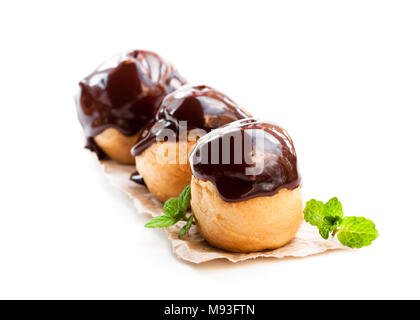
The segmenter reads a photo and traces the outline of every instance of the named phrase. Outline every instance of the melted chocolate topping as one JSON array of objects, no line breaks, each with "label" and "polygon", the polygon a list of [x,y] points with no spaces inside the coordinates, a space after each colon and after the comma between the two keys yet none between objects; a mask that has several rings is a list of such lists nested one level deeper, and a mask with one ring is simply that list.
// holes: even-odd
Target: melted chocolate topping
[{"label": "melted chocolate topping", "polygon": [[79,88],[76,98],[78,116],[87,137],[92,138],[108,128],[113,127],[126,136],[131,136],[137,133],[154,115],[165,95],[173,91],[185,83],[185,81],[172,66],[155,53],[147,51],[136,50],[131,52],[118,55],[105,62],[100,66],[94,72],[79,83]]},{"label": "melted chocolate topping", "polygon": [[130,175],[130,180],[134,182],[135,183],[146,186],[145,182],[142,176],[136,171],[134,172]]},{"label": "melted chocolate topping", "polygon": [[246,111],[242,109],[234,102],[226,96],[210,87],[204,85],[198,86],[185,85],[165,97],[153,120],[150,121],[141,131],[139,139],[132,150],[133,157],[140,154],[156,141],[156,137],[160,135],[164,129],[170,129],[178,136],[180,121],[186,121],[187,130],[198,129],[202,129],[207,132],[237,120],[246,118],[250,116]]},{"label": "melted chocolate topping", "polygon": [[[215,186],[221,198],[228,202],[236,202],[263,196],[271,196],[277,193],[281,188],[294,189],[300,185],[300,178],[297,166],[297,158],[293,143],[289,135],[284,129],[272,124],[260,122],[251,118],[237,121],[211,132],[200,139],[190,155],[190,164],[194,177],[206,181],[211,181]],[[250,174],[249,170],[256,170],[258,166],[263,169]],[[264,142],[262,150],[260,141]],[[252,145],[248,142],[252,140]]]},{"label": "melted chocolate topping", "polygon": [[95,153],[96,153],[97,156],[99,160],[102,160],[107,158],[107,156],[103,150],[96,144],[92,136],[86,139],[88,140],[87,141],[85,147],[87,149]]}]

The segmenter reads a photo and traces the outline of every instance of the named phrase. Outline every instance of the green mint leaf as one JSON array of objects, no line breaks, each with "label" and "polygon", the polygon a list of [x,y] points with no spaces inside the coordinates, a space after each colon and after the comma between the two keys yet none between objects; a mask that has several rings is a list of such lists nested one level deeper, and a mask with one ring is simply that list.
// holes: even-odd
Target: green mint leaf
[{"label": "green mint leaf", "polygon": [[333,228],[331,225],[323,224],[325,225],[318,226],[319,230],[319,234],[322,235],[320,236],[326,240],[328,240],[329,237],[331,232],[332,232]]},{"label": "green mint leaf", "polygon": [[159,228],[168,227],[175,224],[178,220],[169,215],[164,214],[164,215],[157,216],[148,221],[145,225],[145,227],[150,228]]},{"label": "green mint leaf", "polygon": [[164,214],[168,215],[175,218],[178,215],[179,211],[180,211],[178,198],[171,198],[165,202],[163,208]]},{"label": "green mint leaf", "polygon": [[306,204],[304,211],[304,220],[314,226],[318,226],[324,223],[323,222],[325,206],[323,202],[313,199],[309,201]]},{"label": "green mint leaf", "polygon": [[191,227],[193,223],[195,218],[193,214],[191,214],[188,219],[187,222],[180,231],[178,237],[181,238],[188,232]]},{"label": "green mint leaf", "polygon": [[369,246],[379,235],[375,225],[371,220],[361,217],[346,217],[342,220],[337,238],[342,244],[351,248],[360,248],[364,246]]},{"label": "green mint leaf", "polygon": [[343,210],[342,205],[338,199],[339,198],[335,197],[331,199],[325,204],[325,210],[324,215],[326,216],[343,218]]},{"label": "green mint leaf", "polygon": [[191,195],[191,188],[189,184],[188,186],[184,188],[183,192],[181,194],[178,199],[178,206],[180,210],[181,211],[186,212],[188,209],[190,205]]}]

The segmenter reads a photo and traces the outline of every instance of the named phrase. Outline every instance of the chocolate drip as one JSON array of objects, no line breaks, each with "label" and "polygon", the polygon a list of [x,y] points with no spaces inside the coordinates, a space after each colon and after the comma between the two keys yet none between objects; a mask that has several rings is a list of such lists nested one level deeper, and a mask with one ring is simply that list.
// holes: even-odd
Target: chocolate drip
[{"label": "chocolate drip", "polygon": [[[172,66],[155,53],[147,51],[136,50],[131,52],[118,55],[105,62],[90,75],[79,83],[76,103],[79,120],[87,137],[92,138],[108,128],[113,127],[126,136],[131,136],[137,133],[154,115],[165,95],[173,91],[185,83],[185,81]],[[94,144],[93,139],[88,145]]]},{"label": "chocolate drip", "polygon": [[130,175],[130,180],[138,184],[146,186],[146,185],[142,176],[136,171],[134,172]]},{"label": "chocolate drip", "polygon": [[160,135],[164,129],[170,129],[178,136],[180,121],[186,121],[187,130],[197,129],[202,129],[207,132],[234,121],[246,118],[250,116],[246,111],[242,109],[233,101],[223,94],[210,87],[204,85],[198,86],[185,85],[165,97],[153,120],[150,121],[141,131],[139,140],[132,150],[133,157],[139,155],[152,144],[156,141],[156,137]]},{"label": "chocolate drip", "polygon": [[95,153],[96,153],[97,156],[99,160],[103,160],[107,158],[107,156],[103,150],[95,143],[92,137],[88,137],[87,140],[85,147],[87,149]]},{"label": "chocolate drip", "polygon": [[[277,193],[281,188],[294,189],[300,185],[300,177],[298,171],[296,154],[292,140],[285,130],[273,124],[260,122],[251,118],[237,121],[211,132],[200,139],[190,155],[190,162],[193,175],[200,180],[211,181],[215,186],[221,198],[228,202],[236,202],[263,196],[271,196]],[[264,144],[263,152],[259,154],[254,147],[262,140],[258,140],[258,136],[263,140]],[[259,173],[247,174],[247,170],[256,169],[258,164],[262,169]],[[247,142],[252,141],[252,147],[246,147]]]}]

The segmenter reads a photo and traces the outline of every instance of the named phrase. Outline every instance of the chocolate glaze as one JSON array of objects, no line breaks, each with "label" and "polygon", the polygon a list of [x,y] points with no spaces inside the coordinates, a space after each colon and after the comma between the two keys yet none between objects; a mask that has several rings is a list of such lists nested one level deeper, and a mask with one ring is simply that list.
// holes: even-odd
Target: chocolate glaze
[{"label": "chocolate glaze", "polygon": [[234,121],[251,116],[225,95],[210,87],[203,85],[199,86],[185,85],[165,97],[155,116],[141,131],[139,139],[132,149],[133,157],[140,154],[156,141],[156,137],[161,133],[163,129],[171,129],[176,134],[178,134],[180,121],[186,121],[188,130],[199,128],[207,132]]},{"label": "chocolate glaze", "polygon": [[[261,122],[251,118],[234,122],[211,132],[200,139],[190,155],[190,163],[193,175],[200,180],[211,181],[215,186],[221,198],[228,202],[236,202],[263,196],[271,196],[277,193],[281,188],[294,189],[300,185],[300,177],[298,171],[296,154],[292,140],[285,130],[273,124]],[[262,172],[255,175],[247,175],[245,169],[255,167],[256,153],[249,150],[248,154],[253,156],[249,165],[245,159],[244,139],[246,134],[255,142],[257,132],[263,137],[264,145],[264,152],[258,163],[264,163]],[[222,151],[222,138],[230,140],[230,144],[226,149],[230,156],[229,164],[223,164]],[[219,155],[212,158],[219,158],[219,164],[211,164],[212,151],[211,146],[212,141],[218,141]],[[235,144],[229,136],[239,137],[240,140],[235,140],[242,144],[239,161],[234,161]]]},{"label": "chocolate glaze", "polygon": [[138,184],[146,186],[146,185],[142,176],[136,171],[134,172],[130,175],[130,180]]},{"label": "chocolate glaze", "polygon": [[[76,99],[76,103],[79,120],[87,137],[92,138],[108,128],[113,127],[126,136],[131,136],[137,133],[154,115],[165,95],[179,87],[186,82],[177,72],[174,67],[166,62],[159,55],[148,51],[136,50],[115,56],[98,67],[94,72],[79,83]],[[98,146],[92,147],[95,141],[91,140],[87,145],[88,149],[98,150]]]},{"label": "chocolate glaze", "polygon": [[87,140],[85,147],[87,149],[95,153],[96,153],[97,156],[99,160],[102,160],[107,158],[107,156],[103,150],[95,143],[93,137],[88,137]]}]

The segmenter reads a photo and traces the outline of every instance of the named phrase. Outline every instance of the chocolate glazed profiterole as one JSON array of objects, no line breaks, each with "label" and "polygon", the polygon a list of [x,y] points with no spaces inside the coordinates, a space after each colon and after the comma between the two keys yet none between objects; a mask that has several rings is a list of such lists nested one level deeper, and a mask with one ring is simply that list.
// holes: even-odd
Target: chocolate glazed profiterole
[{"label": "chocolate glazed profiterole", "polygon": [[[216,247],[235,252],[250,252],[278,248],[289,242],[295,235],[303,220],[303,207],[300,189],[300,176],[298,170],[296,153],[292,140],[285,130],[276,125],[251,119],[237,121],[213,131],[199,140],[190,155],[190,163],[193,176],[191,182],[191,206],[201,233],[205,239]],[[246,142],[253,141],[252,146],[245,147]],[[253,172],[246,169],[258,169]]]},{"label": "chocolate glazed profiterole", "polygon": [[[179,134],[182,121],[186,124],[185,128],[189,134],[194,129],[201,129],[203,134],[233,121],[251,116],[225,95],[210,87],[203,85],[199,86],[185,85],[165,97],[153,120],[141,130],[139,139],[132,150],[132,155],[135,156],[137,170],[144,180],[149,190],[161,201],[165,201],[171,197],[177,197],[190,182],[191,172],[188,162],[188,153],[196,143],[196,138],[192,136],[191,140],[180,139]],[[175,141],[162,141],[162,134],[169,129],[174,135]],[[166,158],[162,157],[162,153],[173,155]],[[175,152],[166,152],[161,150],[172,150]]]},{"label": "chocolate glazed profiterole", "polygon": [[88,139],[87,148],[97,153],[100,159],[107,155],[114,160],[127,164],[135,163],[130,153],[131,149],[138,137],[139,130],[151,119],[165,96],[186,82],[172,65],[166,62],[158,54],[148,51],[136,50],[118,55],[105,62],[90,75],[82,80],[79,84],[76,102],[79,120]]}]

